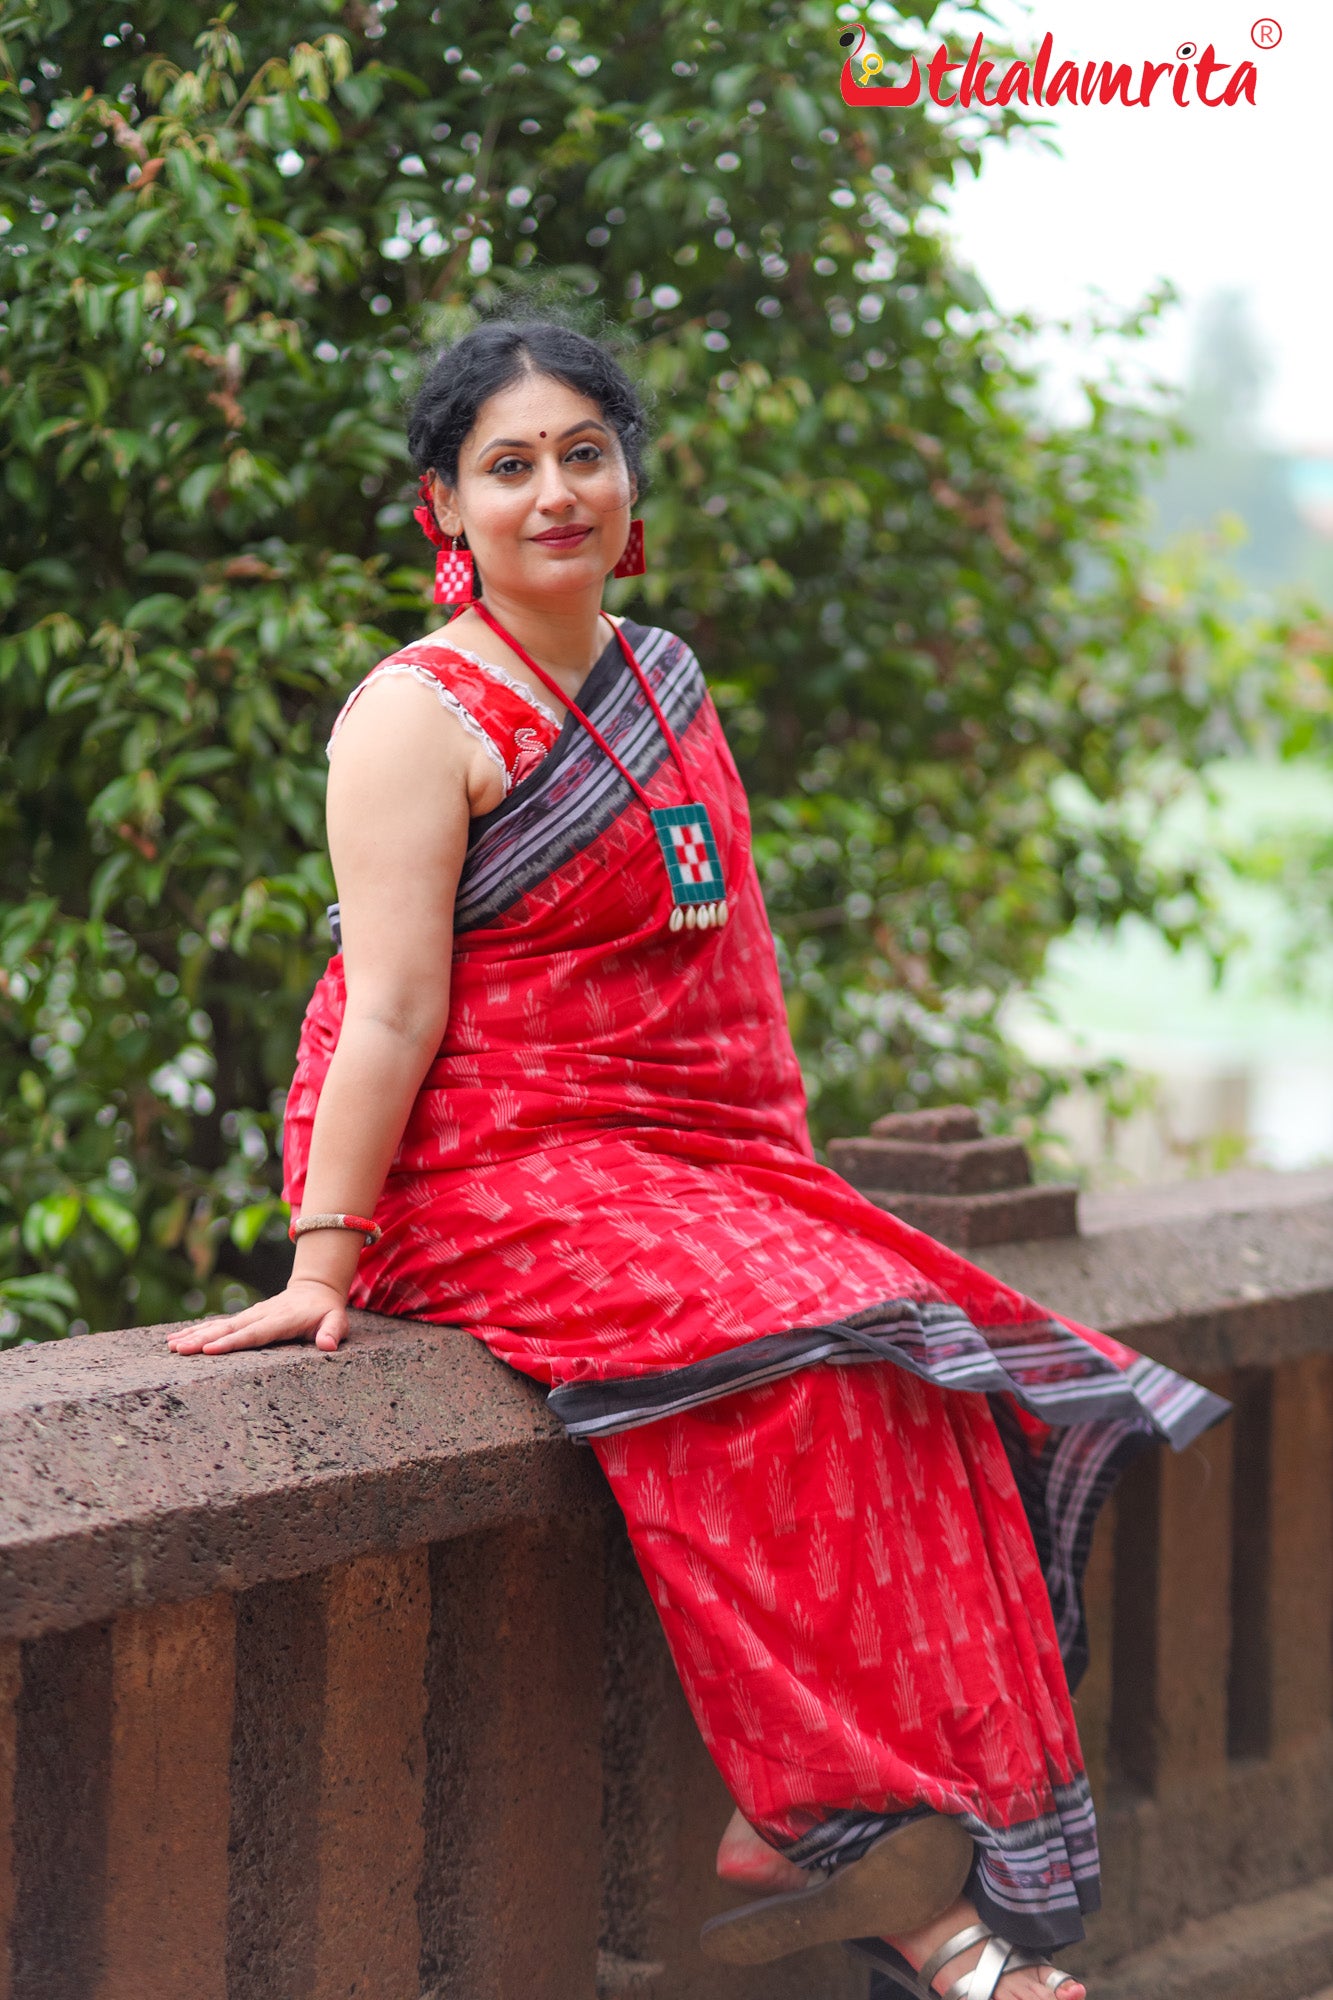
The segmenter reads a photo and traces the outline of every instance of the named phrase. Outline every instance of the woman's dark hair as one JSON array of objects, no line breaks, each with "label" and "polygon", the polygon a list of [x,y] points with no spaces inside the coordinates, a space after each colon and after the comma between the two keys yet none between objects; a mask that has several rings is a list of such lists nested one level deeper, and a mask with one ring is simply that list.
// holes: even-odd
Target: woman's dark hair
[{"label": "woman's dark hair", "polygon": [[549,319],[509,319],[485,320],[436,355],[414,399],[408,426],[408,444],[418,472],[434,471],[450,488],[457,484],[460,449],[486,400],[532,372],[552,376],[596,403],[605,421],[615,430],[641,497],[648,486],[642,459],[649,432],[647,416],[638,392],[617,360],[603,345],[576,329]]}]

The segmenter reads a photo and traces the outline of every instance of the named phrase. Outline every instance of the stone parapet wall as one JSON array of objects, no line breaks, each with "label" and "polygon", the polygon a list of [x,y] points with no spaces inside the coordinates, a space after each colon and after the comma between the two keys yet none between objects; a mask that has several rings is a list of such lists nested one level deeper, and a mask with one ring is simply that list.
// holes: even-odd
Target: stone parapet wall
[{"label": "stone parapet wall", "polygon": [[[351,1342],[333,1358],[298,1347],[215,1359],[173,1357],[155,1328],[18,1351],[0,1367],[0,2000],[595,2000],[864,2000],[865,1976],[836,1951],[751,1974],[709,1968],[696,1951],[699,1920],[722,1904],[711,1858],[729,1804],[690,1719],[593,1456],[564,1440],[538,1393],[463,1334],[355,1315]],[[977,1260],[1055,1309],[1103,1326],[1232,1396],[1238,1416],[1178,1458],[1158,1453],[1134,1469],[1098,1536],[1088,1593],[1099,1650],[1078,1706],[1104,1818],[1108,1907],[1082,1962],[1095,1967],[1150,1947],[1187,1920],[1319,1881],[1333,1861],[1333,1175],[1226,1179],[1189,1192],[1085,1200],[1084,1236],[988,1247]],[[1317,1925],[1298,1961],[1323,1964]]]},{"label": "stone parapet wall", "polygon": [[518,1520],[603,1512],[603,1486],[591,1453],[571,1449],[535,1385],[513,1374],[468,1335],[354,1312],[350,1341],[333,1355],[299,1344],[222,1357],[176,1357],[164,1345],[168,1327],[138,1329],[20,1350],[0,1358],[0,1443],[7,1472],[0,1488],[0,1637],[24,1638],[135,1606],[308,1574],[372,1548],[421,1546]]}]

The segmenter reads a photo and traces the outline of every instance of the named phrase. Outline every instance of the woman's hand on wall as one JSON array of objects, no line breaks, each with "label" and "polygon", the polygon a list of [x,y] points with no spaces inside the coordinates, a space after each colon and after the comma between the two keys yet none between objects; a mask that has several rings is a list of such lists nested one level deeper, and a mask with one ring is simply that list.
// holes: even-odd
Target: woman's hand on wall
[{"label": "woman's hand on wall", "polygon": [[168,1347],[177,1354],[219,1354],[299,1339],[313,1340],[318,1349],[332,1354],[348,1333],[347,1297],[334,1286],[312,1278],[294,1278],[282,1293],[256,1303],[235,1314],[210,1318],[176,1330],[168,1336]]}]

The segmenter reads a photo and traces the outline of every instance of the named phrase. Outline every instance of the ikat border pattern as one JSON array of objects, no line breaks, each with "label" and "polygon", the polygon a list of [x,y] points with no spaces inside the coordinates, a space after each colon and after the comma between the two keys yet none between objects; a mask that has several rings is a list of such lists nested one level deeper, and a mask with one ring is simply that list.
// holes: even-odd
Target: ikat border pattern
[{"label": "ikat border pattern", "polygon": [[1119,1419],[1148,1428],[1179,1450],[1227,1413],[1227,1404],[1204,1389],[1143,1356],[1123,1371],[1058,1320],[980,1329],[955,1304],[892,1300],[838,1323],[764,1336],[682,1368],[643,1375],[561,1385],[549,1392],[549,1405],[572,1437],[603,1437],[824,1362],[845,1366],[864,1361],[889,1361],[942,1388],[1012,1395],[1036,1417],[1055,1428]]},{"label": "ikat border pattern", "polygon": [[[976,1860],[965,1891],[983,1919],[1003,1934],[1014,1929],[1014,1917],[1021,1917],[1025,1948],[1057,1947],[1083,1937],[1083,1919],[1100,1907],[1099,1860],[1095,1810],[1086,1778],[1081,1773],[1075,1781],[1054,1787],[1055,1811],[1008,1827],[991,1826],[970,1812],[956,1815],[976,1844]],[[855,1862],[884,1834],[923,1815],[921,1807],[895,1814],[837,1813],[782,1850],[786,1857],[805,1867],[835,1868]]]}]

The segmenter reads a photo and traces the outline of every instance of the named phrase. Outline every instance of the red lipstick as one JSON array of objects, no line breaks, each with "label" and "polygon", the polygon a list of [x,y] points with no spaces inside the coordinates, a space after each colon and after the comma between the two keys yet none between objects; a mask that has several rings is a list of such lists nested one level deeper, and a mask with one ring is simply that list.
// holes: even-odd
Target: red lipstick
[{"label": "red lipstick", "polygon": [[554,547],[570,547],[578,545],[592,530],[587,526],[572,526],[570,527],[554,528],[532,538],[536,541]]}]

